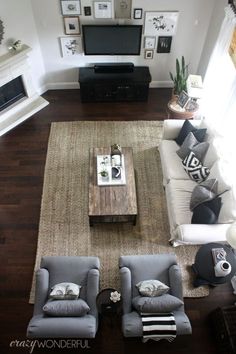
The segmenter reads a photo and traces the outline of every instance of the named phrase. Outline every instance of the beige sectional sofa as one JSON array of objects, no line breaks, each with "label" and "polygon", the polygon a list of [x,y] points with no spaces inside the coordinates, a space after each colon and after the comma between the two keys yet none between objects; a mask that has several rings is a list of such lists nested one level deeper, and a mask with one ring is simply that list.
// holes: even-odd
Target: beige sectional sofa
[{"label": "beige sectional sofa", "polygon": [[222,204],[218,220],[216,224],[191,224],[192,214],[190,210],[190,201],[193,190],[198,183],[190,178],[183,167],[182,160],[176,153],[180,146],[174,140],[178,135],[181,128],[184,122],[183,120],[164,120],[162,140],[159,145],[159,149],[161,160],[163,175],[163,185],[165,189],[170,229],[170,242],[175,246],[186,244],[202,244],[210,242],[226,242],[226,232],[230,224],[236,220],[236,201],[229,183],[226,183],[226,179],[222,165],[223,165],[215,146],[215,142],[216,138],[211,130],[204,121],[198,120],[192,120],[191,124],[198,128],[207,128],[207,132],[205,140],[209,142],[209,147],[202,164],[210,169],[210,174],[208,178],[216,178],[218,182],[218,194],[222,193],[221,198]]}]

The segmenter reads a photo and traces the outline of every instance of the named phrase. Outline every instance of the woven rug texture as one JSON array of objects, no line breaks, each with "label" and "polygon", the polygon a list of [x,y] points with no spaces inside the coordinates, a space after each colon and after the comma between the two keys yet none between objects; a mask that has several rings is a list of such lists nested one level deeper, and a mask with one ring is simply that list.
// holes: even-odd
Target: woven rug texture
[{"label": "woven rug texture", "polygon": [[[52,123],[48,145],[43,188],[37,250],[35,265],[35,270],[39,269],[41,257],[46,255],[91,256],[98,256],[101,262],[100,277],[100,289],[107,287],[120,288],[118,261],[120,255],[150,254],[161,253],[175,253],[182,270],[184,297],[201,297],[209,295],[209,288],[205,286],[194,288],[192,284],[194,275],[191,267],[199,246],[180,246],[176,248],[171,247],[168,242],[170,237],[165,196],[162,184],[162,171],[158,149],[158,145],[161,138],[163,122],[155,121],[138,121],[126,122],[94,121],[80,122],[68,122]],[[136,170],[138,202],[138,215],[136,227],[129,224],[100,224],[90,227],[88,217],[89,152],[89,148],[109,146],[115,143],[133,148],[134,165]],[[34,298],[35,278],[33,277],[30,301],[33,304]]]}]

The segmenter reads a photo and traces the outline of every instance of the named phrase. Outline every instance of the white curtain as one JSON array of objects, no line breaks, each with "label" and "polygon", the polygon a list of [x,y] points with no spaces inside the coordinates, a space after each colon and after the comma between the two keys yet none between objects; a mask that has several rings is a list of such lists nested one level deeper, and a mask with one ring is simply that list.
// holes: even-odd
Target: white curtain
[{"label": "white curtain", "polygon": [[215,131],[218,138],[216,142],[218,146],[218,150],[224,162],[227,170],[227,174],[236,186],[236,69],[228,51],[230,44],[236,25],[236,17],[230,5],[228,5],[225,10],[225,15],[217,41],[211,57],[208,66],[204,81],[204,93],[202,101],[202,112],[209,126]]}]

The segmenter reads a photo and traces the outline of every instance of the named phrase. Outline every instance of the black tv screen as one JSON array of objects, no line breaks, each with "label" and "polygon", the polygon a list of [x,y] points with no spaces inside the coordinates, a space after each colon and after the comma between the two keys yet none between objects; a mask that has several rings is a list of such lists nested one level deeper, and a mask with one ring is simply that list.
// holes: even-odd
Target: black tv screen
[{"label": "black tv screen", "polygon": [[141,40],[142,30],[142,25],[82,25],[83,42],[84,50],[85,55],[140,55]]}]

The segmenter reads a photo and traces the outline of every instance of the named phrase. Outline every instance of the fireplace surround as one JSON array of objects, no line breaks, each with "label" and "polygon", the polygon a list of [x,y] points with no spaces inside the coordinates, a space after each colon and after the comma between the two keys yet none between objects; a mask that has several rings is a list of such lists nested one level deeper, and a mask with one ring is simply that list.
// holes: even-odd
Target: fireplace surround
[{"label": "fireplace surround", "polygon": [[[26,45],[23,45],[21,51],[11,51],[1,56],[0,57],[0,132],[0,136],[16,126],[46,106],[49,103],[37,93],[33,85],[30,67],[28,61],[28,54],[32,49]],[[13,89],[16,89],[15,96],[17,97],[14,97]]]}]

